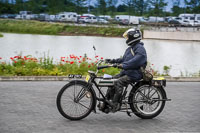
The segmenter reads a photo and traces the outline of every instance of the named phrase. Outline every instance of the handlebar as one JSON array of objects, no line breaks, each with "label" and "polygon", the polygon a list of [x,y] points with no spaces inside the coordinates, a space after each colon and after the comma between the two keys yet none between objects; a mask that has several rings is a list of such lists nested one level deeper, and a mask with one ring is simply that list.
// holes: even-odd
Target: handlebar
[{"label": "handlebar", "polygon": [[106,68],[113,67],[113,65],[108,65],[106,66],[98,66],[97,68],[98,70]]},{"label": "handlebar", "polygon": [[95,74],[97,74],[100,69],[102,69],[112,67],[116,67],[116,64],[114,64],[103,66],[99,66],[103,61],[104,63],[104,60],[100,60],[98,61],[96,67],[97,65],[97,70]]}]

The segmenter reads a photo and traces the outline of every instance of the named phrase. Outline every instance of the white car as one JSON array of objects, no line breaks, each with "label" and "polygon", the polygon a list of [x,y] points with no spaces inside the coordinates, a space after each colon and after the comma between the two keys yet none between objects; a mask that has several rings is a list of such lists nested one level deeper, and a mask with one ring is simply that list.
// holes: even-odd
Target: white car
[{"label": "white car", "polygon": [[107,20],[103,19],[98,19],[98,23],[104,24],[108,24],[109,22]]},{"label": "white car", "polygon": [[78,20],[79,23],[88,23],[88,17],[80,17]]}]

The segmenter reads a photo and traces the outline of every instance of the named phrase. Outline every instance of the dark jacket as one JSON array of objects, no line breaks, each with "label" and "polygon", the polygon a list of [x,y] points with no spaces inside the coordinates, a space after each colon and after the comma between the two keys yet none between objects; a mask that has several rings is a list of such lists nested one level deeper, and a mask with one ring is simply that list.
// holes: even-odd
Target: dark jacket
[{"label": "dark jacket", "polygon": [[[136,81],[140,80],[142,78],[142,74],[140,70],[141,65],[142,66],[146,66],[147,58],[147,56],[145,48],[142,46],[145,45],[141,42],[138,43],[127,48],[122,58],[114,59],[115,64],[116,63],[118,63],[122,64],[123,69],[120,74],[121,75],[126,75],[130,77],[132,79]],[[131,49],[133,49],[134,55],[134,57],[131,51]]]}]

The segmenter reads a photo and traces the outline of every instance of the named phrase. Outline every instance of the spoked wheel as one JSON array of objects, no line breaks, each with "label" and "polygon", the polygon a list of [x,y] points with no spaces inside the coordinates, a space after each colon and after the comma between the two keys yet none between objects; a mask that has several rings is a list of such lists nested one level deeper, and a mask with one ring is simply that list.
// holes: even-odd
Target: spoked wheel
[{"label": "spoked wheel", "polygon": [[84,118],[90,114],[93,109],[95,105],[94,96],[93,92],[89,89],[87,87],[85,82],[77,81],[73,82],[71,82],[63,87],[58,94],[57,99],[57,107],[62,116],[63,116],[68,119],[73,120],[79,120]]},{"label": "spoked wheel", "polygon": [[161,87],[157,87],[146,85],[144,85],[135,90],[131,90],[134,91],[130,93],[129,102],[130,102],[130,106],[134,114],[139,117],[143,119],[151,119],[155,117],[161,113],[165,105],[165,101],[162,99],[166,99],[166,95],[165,90]]}]

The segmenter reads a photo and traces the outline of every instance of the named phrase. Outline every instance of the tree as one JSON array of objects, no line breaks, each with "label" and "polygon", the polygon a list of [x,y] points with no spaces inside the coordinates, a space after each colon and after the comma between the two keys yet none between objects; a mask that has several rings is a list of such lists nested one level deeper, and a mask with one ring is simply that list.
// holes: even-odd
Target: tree
[{"label": "tree", "polygon": [[24,1],[22,0],[16,0],[16,9],[18,12],[24,10],[25,10],[25,8]]},{"label": "tree", "polygon": [[167,6],[167,4],[168,3],[164,2],[164,0],[150,0],[148,1],[150,13],[149,15],[156,16],[163,16],[164,15],[164,11],[163,11],[165,6]]},{"label": "tree", "polygon": [[145,14],[143,13],[146,12],[147,6],[148,6],[147,1],[143,0],[137,0],[135,1],[136,11],[137,15],[143,16],[141,15]]},{"label": "tree", "polygon": [[198,0],[185,0],[185,4],[187,5],[187,11],[191,13],[200,13],[200,1]]},{"label": "tree", "polygon": [[118,0],[107,0],[108,5],[107,3],[108,6],[108,10],[111,12],[110,15],[113,16],[115,11],[116,11],[116,9],[115,5],[117,4]]},{"label": "tree", "polygon": [[182,8],[178,5],[180,5],[180,0],[175,0],[174,2],[173,0],[173,4],[172,11],[173,12],[172,15],[174,16],[178,16],[179,14],[184,13],[184,8]]},{"label": "tree", "polygon": [[126,12],[127,6],[123,4],[124,5],[119,5],[117,8],[117,12]]},{"label": "tree", "polygon": [[0,1],[0,14],[6,14],[7,13],[12,14],[16,13],[15,7],[14,9],[13,6],[15,6],[4,1]]},{"label": "tree", "polygon": [[122,2],[128,7],[127,11],[128,9],[128,15],[135,14],[135,6],[136,2],[135,1],[137,0],[122,0]]},{"label": "tree", "polygon": [[96,14],[106,15],[107,11],[107,2],[106,4],[105,0],[98,0],[97,6],[98,10],[98,13]]},{"label": "tree", "polygon": [[43,1],[39,0],[29,0],[28,2],[27,0],[26,6],[26,10],[32,11],[34,13],[40,13],[42,8],[42,3],[41,2]]},{"label": "tree", "polygon": [[86,10],[86,6],[87,2],[86,4],[87,0],[74,0],[75,8],[76,6],[75,11],[80,14],[81,13],[85,12]]}]

